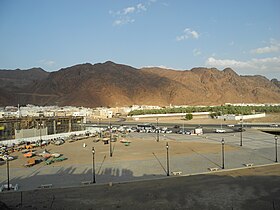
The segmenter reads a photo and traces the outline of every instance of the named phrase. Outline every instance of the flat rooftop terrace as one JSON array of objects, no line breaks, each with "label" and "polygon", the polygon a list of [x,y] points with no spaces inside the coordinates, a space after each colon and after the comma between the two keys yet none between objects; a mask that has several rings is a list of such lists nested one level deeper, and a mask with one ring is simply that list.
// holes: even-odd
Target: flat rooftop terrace
[{"label": "flat rooftop terrace", "polygon": [[64,188],[44,189],[28,191],[0,193],[0,201],[5,203],[10,209],[105,209],[170,209],[212,209],[219,210],[230,209],[263,210],[280,208],[280,163],[267,166],[247,168],[236,170],[228,170],[206,174],[191,176],[172,177],[161,179],[132,182],[107,184],[98,184],[85,186]]}]

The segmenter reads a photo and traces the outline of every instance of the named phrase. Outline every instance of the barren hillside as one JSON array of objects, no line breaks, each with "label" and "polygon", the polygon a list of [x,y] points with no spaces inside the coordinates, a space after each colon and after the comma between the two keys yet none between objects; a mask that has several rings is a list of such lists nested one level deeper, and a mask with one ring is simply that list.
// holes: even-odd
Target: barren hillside
[{"label": "barren hillside", "polygon": [[18,101],[22,104],[53,105],[67,105],[93,107],[100,106],[127,106],[135,104],[157,105],[164,106],[171,104],[182,105],[182,104],[197,105],[213,105],[222,104],[226,102],[238,103],[242,102],[255,103],[280,103],[280,88],[263,76],[239,76],[233,70],[228,68],[221,71],[217,69],[197,68],[182,71],[157,68],[148,68],[138,69],[125,65],[117,64],[109,61],[104,63],[92,64],[87,63],[73,66],[49,73],[39,70],[27,77],[15,76],[23,73],[19,70],[15,71],[10,71],[8,76],[5,77],[1,76],[1,80],[7,81],[15,77],[11,86],[6,81],[5,85],[0,86],[1,97],[0,105],[16,105]]}]

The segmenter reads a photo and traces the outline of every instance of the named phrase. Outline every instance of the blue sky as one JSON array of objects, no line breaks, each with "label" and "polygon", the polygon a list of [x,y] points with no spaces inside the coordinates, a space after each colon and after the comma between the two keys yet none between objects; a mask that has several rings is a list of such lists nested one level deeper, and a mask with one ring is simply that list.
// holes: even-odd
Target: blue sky
[{"label": "blue sky", "polygon": [[27,69],[33,67],[41,67],[47,71],[51,71],[81,63],[97,63],[109,60],[117,63],[126,64],[138,68],[146,66],[156,66],[184,70],[196,67],[215,67],[219,69],[231,67],[239,74],[244,75],[262,74],[270,79],[275,78],[280,79],[280,0],[137,0],[99,0],[24,0],[0,0],[0,69]]}]

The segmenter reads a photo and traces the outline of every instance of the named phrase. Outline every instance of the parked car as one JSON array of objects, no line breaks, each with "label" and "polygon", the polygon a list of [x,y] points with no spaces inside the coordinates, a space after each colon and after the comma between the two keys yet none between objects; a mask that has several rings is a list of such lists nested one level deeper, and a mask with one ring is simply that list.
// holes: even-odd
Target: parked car
[{"label": "parked car", "polygon": [[238,132],[242,132],[247,131],[245,129],[240,127],[240,128],[237,129]]},{"label": "parked car", "polygon": [[180,130],[176,133],[181,134],[185,134],[190,135],[192,133],[190,131],[184,130],[180,129],[182,130]]},{"label": "parked car", "polygon": [[221,129],[216,129],[215,132],[218,133],[225,133],[225,130]]},{"label": "parked car", "polygon": [[137,128],[135,127],[131,127],[131,132],[137,132]]},{"label": "parked car", "polygon": [[179,125],[175,125],[174,128],[176,128],[176,129],[181,127]]},{"label": "parked car", "polygon": [[165,129],[165,133],[169,134],[172,133],[172,130],[167,129],[166,131]]}]

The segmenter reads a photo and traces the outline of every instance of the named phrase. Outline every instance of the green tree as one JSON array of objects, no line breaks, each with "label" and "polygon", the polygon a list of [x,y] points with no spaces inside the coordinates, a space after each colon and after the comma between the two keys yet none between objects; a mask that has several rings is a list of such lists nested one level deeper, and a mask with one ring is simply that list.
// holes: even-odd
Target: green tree
[{"label": "green tree", "polygon": [[187,113],[185,117],[185,119],[189,120],[193,119],[193,115],[191,113]]}]

